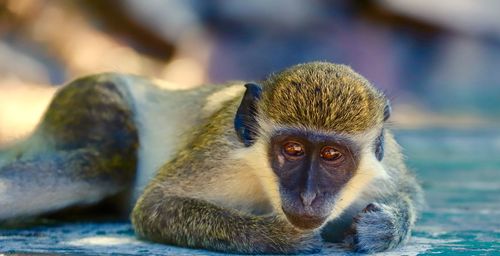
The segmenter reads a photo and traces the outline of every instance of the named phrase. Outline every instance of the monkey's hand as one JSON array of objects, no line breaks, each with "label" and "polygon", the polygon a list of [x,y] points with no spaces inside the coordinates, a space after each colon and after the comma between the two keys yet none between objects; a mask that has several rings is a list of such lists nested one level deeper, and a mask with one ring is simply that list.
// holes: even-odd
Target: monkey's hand
[{"label": "monkey's hand", "polygon": [[409,201],[404,199],[391,203],[372,203],[365,207],[365,209],[356,216],[354,218],[350,233],[344,241],[347,245],[357,251],[371,253],[392,249],[405,242],[409,239],[412,227],[414,223],[415,219],[412,207]]},{"label": "monkey's hand", "polygon": [[223,208],[202,200],[196,199],[161,195],[158,190],[154,189],[147,192],[139,201],[132,214],[132,220],[136,233],[141,237],[157,242],[177,245],[186,247],[206,249],[225,252],[258,254],[265,253],[279,254],[304,253],[320,252],[321,242],[318,232],[307,232],[296,229],[285,220],[276,216],[258,216],[246,215],[235,210]]}]

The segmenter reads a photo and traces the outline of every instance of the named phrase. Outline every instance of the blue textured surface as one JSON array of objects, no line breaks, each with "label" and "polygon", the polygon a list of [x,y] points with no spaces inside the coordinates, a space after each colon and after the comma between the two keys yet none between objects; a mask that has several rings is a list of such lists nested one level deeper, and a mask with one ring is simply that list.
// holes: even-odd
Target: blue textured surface
[{"label": "blue textured surface", "polygon": [[[424,131],[399,131],[397,137],[405,149],[410,167],[416,170],[425,190],[428,206],[419,221],[410,243],[404,247],[383,255],[500,255],[500,131],[493,130],[469,131],[428,130]],[[136,240],[129,223],[63,223],[54,225],[23,229],[12,229],[0,230],[0,252],[81,254],[168,255],[199,255],[216,254],[201,250],[192,250],[144,242]],[[345,255],[352,254],[332,244],[326,244],[321,254],[336,254]]]}]

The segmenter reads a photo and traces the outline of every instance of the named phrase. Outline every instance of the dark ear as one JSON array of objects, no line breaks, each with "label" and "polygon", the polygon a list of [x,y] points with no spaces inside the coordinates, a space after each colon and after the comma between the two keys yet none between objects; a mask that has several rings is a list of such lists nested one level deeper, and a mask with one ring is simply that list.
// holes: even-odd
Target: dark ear
[{"label": "dark ear", "polygon": [[[384,129],[382,129],[381,134],[376,138],[375,143],[375,153],[376,157],[380,162],[383,158],[384,154]],[[387,100],[384,109],[384,119],[383,117],[384,122],[388,120],[391,114],[392,110],[389,100]]]},{"label": "dark ear", "polygon": [[392,112],[392,110],[389,100],[388,101],[387,99],[386,104],[384,108],[384,119],[382,120],[386,121],[388,120]]},{"label": "dark ear", "polygon": [[383,158],[384,154],[384,129],[382,129],[381,134],[376,138],[375,143],[375,155],[376,157],[380,162]]},{"label": "dark ear", "polygon": [[252,83],[245,84],[246,90],[240,105],[238,109],[234,120],[234,124],[236,132],[238,136],[245,146],[251,146],[256,136],[257,123],[256,122],[256,102],[261,98],[262,89],[260,85]]}]

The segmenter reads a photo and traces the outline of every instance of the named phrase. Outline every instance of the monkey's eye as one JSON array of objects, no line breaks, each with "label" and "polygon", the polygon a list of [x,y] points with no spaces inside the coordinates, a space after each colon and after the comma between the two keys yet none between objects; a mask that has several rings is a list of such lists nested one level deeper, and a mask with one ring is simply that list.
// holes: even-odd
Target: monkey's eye
[{"label": "monkey's eye", "polygon": [[290,141],[292,142],[288,142],[283,145],[283,152],[288,156],[294,158],[300,157],[300,156],[304,155],[304,148],[300,143]]},{"label": "monkey's eye", "polygon": [[334,161],[336,162],[342,160],[343,156],[342,153],[333,147],[329,146],[326,146],[322,148],[320,154],[321,158],[327,161]]}]

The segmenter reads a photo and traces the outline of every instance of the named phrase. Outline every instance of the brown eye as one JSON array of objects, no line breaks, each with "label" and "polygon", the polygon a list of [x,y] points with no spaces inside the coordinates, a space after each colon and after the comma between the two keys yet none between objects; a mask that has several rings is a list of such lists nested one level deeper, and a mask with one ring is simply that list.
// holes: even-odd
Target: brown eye
[{"label": "brown eye", "polygon": [[342,159],[343,157],[342,153],[333,147],[329,146],[324,146],[326,147],[323,147],[320,153],[321,158],[322,158],[327,161],[338,161]]},{"label": "brown eye", "polygon": [[287,143],[283,145],[283,152],[287,155],[293,157],[299,157],[303,155],[304,153],[304,148],[300,143],[294,142],[287,142]]}]

